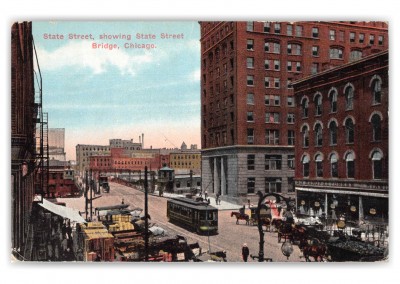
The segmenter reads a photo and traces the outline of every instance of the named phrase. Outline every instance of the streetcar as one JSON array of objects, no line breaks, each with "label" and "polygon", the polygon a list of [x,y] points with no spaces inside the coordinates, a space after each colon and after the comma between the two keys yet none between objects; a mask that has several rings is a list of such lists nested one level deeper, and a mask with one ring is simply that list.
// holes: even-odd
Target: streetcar
[{"label": "streetcar", "polygon": [[197,201],[187,198],[181,197],[176,197],[178,198],[173,198],[167,201],[167,215],[169,222],[176,224],[182,227],[186,228],[199,234],[203,234],[207,233],[218,234],[218,209],[212,206],[205,202],[201,202]]}]

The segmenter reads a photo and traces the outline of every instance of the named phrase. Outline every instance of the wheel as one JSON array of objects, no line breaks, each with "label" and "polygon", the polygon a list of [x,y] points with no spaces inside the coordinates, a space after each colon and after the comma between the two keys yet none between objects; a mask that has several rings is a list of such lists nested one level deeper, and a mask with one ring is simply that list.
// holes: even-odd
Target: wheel
[{"label": "wheel", "polygon": [[281,241],[282,236],[281,233],[278,232],[278,243],[282,242]]}]

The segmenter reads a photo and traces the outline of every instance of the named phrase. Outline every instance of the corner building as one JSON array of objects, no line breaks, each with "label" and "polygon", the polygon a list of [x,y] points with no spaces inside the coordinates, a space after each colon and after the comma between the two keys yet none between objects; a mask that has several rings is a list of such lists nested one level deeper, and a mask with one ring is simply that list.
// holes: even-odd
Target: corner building
[{"label": "corner building", "polygon": [[202,188],[212,194],[220,193],[222,198],[239,203],[256,202],[256,193],[259,189],[264,192],[277,192],[287,196],[295,197],[294,182],[294,174],[295,116],[297,108],[294,98],[291,83],[302,78],[361,58],[366,50],[384,50],[388,48],[387,24],[380,22],[287,22],[249,21],[247,22],[200,22],[201,32],[201,115],[202,149]]},{"label": "corner building", "polygon": [[347,220],[360,221],[367,220],[372,222],[387,223],[388,219],[388,178],[389,166],[388,137],[389,133],[388,110],[389,95],[388,80],[388,50],[364,57],[366,58],[305,78],[294,83],[296,103],[301,106],[298,110],[298,120],[296,124],[296,164],[295,183],[297,198],[297,209],[305,214],[319,215],[315,212],[325,213],[326,217],[345,215]]}]

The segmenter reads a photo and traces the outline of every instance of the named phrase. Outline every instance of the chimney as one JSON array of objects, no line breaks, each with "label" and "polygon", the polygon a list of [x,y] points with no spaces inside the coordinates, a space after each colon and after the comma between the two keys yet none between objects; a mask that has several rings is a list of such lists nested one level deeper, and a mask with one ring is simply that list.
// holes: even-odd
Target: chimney
[{"label": "chimney", "polygon": [[141,136],[139,136],[139,142],[141,145]]},{"label": "chimney", "polygon": [[144,149],[144,135],[142,132],[142,143],[141,141],[142,145],[142,149]]}]

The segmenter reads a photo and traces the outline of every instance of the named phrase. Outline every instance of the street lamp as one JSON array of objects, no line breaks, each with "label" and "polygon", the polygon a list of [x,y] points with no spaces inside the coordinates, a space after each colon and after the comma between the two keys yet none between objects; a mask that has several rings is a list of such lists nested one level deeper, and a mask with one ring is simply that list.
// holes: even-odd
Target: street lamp
[{"label": "street lamp", "polygon": [[[272,261],[272,259],[270,258],[264,258],[264,234],[262,226],[262,222],[260,214],[262,206],[263,207],[265,207],[265,204],[263,203],[267,197],[272,196],[276,198],[276,203],[280,203],[282,201],[285,201],[288,212],[291,208],[290,199],[276,193],[270,193],[264,194],[260,191],[258,191],[257,194],[259,197],[258,205],[256,209],[257,220],[257,224],[260,238],[259,245],[259,253],[258,257],[256,256],[252,256],[253,259],[257,257],[259,262],[268,261]],[[289,258],[289,257],[293,251],[293,248],[290,242],[284,242],[282,245],[281,250],[284,255]]]}]

